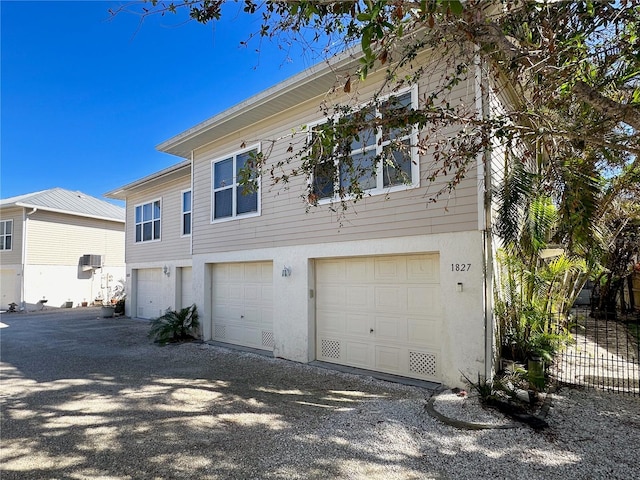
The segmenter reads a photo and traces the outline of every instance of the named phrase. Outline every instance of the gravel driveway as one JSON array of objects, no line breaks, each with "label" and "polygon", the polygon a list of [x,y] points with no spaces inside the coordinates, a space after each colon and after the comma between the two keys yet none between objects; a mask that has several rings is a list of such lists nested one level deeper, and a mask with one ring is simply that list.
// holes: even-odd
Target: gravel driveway
[{"label": "gravel driveway", "polygon": [[556,396],[547,419],[552,426],[541,434],[526,427],[503,430],[466,431],[444,425],[424,412],[429,391],[197,343],[158,347],[147,339],[148,324],[136,320],[96,318],[96,310],[75,309],[67,313],[5,314],[1,316],[1,391],[2,406],[0,478],[7,479],[365,479],[495,478],[532,479],[575,478],[639,478],[640,399],[566,389]]}]

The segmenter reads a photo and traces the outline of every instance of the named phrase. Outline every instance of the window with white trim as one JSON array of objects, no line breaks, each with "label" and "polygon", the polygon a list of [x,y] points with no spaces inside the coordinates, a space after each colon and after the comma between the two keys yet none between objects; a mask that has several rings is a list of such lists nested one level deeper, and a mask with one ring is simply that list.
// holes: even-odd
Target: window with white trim
[{"label": "window with white trim", "polygon": [[[385,193],[419,185],[419,158],[415,146],[418,134],[418,127],[398,128],[385,126],[377,128],[364,128],[354,137],[349,145],[340,145],[336,151],[325,153],[316,152],[317,158],[325,157],[326,161],[321,161],[315,167],[310,186],[311,197],[321,201],[340,198],[348,195],[353,179],[358,179],[358,189],[371,194]],[[379,118],[382,124],[386,113],[398,109],[409,109],[417,107],[417,88],[413,87],[386,98],[376,107],[365,107],[369,110],[364,113],[363,120],[365,124],[375,118]],[[310,132],[310,143],[313,149],[318,147]],[[350,162],[339,161],[346,155],[350,157]]]},{"label": "window with white trim", "polygon": [[143,242],[158,241],[160,240],[161,222],[161,204],[160,200],[155,200],[151,202],[135,206],[135,243]]},{"label": "window with white trim", "polygon": [[0,222],[0,251],[5,251],[12,250],[13,224],[13,220],[4,220]]},{"label": "window with white trim", "polygon": [[212,221],[220,221],[239,217],[259,215],[260,200],[259,193],[259,179],[254,174],[249,177],[250,181],[255,181],[255,189],[250,185],[239,185],[239,179],[240,173],[248,168],[252,170],[259,151],[257,146],[234,153],[229,156],[212,161]]},{"label": "window with white trim", "polygon": [[181,220],[182,226],[182,235],[185,236],[191,235],[192,211],[192,194],[191,190],[187,190],[182,192],[181,198],[182,210]]}]

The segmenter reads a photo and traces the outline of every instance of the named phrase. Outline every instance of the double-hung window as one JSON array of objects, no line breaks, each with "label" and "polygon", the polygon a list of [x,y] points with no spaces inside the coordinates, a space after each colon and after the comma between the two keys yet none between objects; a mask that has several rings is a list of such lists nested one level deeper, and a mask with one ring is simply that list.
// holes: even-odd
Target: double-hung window
[{"label": "double-hung window", "polygon": [[[218,221],[241,217],[259,215],[259,179],[255,175],[255,160],[259,152],[257,146],[252,148],[243,150],[226,157],[212,161],[212,221]],[[247,177],[249,181],[246,185],[240,185],[239,180],[241,173],[248,170],[252,173]]]},{"label": "double-hung window", "polygon": [[185,236],[191,235],[192,211],[192,195],[191,190],[187,190],[182,192],[181,198],[182,210],[182,235]]},{"label": "double-hung window", "polygon": [[[370,106],[359,112],[357,119],[363,126],[357,133],[349,137],[349,143],[344,142],[331,152],[323,151],[321,143],[311,132],[309,138],[311,152],[315,157],[316,164],[311,184],[311,198],[317,201],[348,197],[360,193],[377,194],[419,185],[418,153],[415,147],[418,133],[415,125],[400,125],[392,119],[399,109],[407,111],[417,106],[417,89],[413,87],[388,97],[374,107]],[[370,126],[375,120],[382,126],[378,127]],[[338,120],[336,124],[339,128],[346,123]],[[346,117],[347,123],[355,117]]]},{"label": "double-hung window", "polygon": [[159,199],[151,202],[135,206],[135,243],[142,242],[156,241],[160,240],[161,214],[161,203]]},{"label": "double-hung window", "polygon": [[12,250],[13,224],[13,220],[4,220],[0,222],[0,251],[8,250]]}]

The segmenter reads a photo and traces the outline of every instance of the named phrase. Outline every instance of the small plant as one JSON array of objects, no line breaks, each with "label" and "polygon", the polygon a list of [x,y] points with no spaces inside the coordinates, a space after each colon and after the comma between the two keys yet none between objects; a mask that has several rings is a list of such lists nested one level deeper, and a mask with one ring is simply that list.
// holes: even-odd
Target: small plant
[{"label": "small plant", "polygon": [[462,375],[470,386],[473,389],[477,392],[480,398],[483,403],[488,399],[494,395],[494,390],[492,381],[485,378],[478,373],[478,379],[477,383],[472,382],[466,375],[462,374]]},{"label": "small plant", "polygon": [[199,318],[196,305],[194,303],[192,306],[184,308],[178,311],[170,310],[163,315],[151,321],[151,328],[149,332],[149,337],[153,339],[154,341],[163,345],[170,342],[177,342],[195,339],[199,328]]}]

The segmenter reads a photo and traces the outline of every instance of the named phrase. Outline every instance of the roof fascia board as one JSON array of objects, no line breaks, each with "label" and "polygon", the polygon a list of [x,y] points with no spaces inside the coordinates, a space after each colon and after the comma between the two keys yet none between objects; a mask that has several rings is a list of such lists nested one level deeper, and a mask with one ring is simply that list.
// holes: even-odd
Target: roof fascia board
[{"label": "roof fascia board", "polygon": [[110,221],[118,223],[125,223],[125,219],[119,219],[111,217],[102,216],[73,211],[58,209],[53,208],[35,204],[24,203],[22,202],[18,202],[14,204],[19,207],[28,208],[57,213],[95,219],[102,220]]}]

